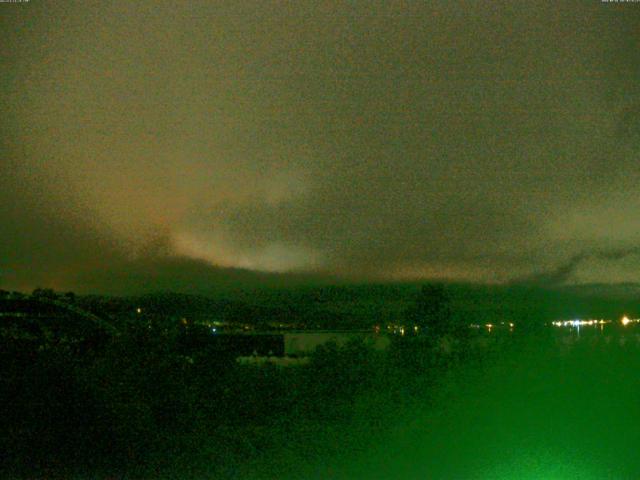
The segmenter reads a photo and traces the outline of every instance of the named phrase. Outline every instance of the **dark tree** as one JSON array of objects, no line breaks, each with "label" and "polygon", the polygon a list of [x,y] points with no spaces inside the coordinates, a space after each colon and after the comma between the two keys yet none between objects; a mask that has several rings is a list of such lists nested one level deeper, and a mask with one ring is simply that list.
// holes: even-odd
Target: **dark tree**
[{"label": "dark tree", "polygon": [[76,296],[74,292],[69,291],[69,292],[64,293],[62,299],[68,303],[73,304],[77,303],[76,302]]},{"label": "dark tree", "polygon": [[32,294],[31,294],[33,298],[40,298],[54,300],[58,298],[58,296],[54,290],[53,289],[45,288],[37,288],[33,290]]},{"label": "dark tree", "polygon": [[440,335],[449,333],[453,333],[454,327],[452,320],[449,297],[443,285],[439,284],[428,284],[421,287],[414,305],[410,307],[407,313],[407,320],[411,326],[416,326],[421,330],[433,334]]}]

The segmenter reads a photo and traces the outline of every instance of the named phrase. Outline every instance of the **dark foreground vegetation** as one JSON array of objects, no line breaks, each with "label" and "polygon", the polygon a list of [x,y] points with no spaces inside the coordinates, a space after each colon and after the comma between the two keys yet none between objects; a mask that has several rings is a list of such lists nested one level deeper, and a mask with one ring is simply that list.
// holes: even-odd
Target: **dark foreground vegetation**
[{"label": "dark foreground vegetation", "polygon": [[351,455],[366,451],[384,436],[391,420],[403,416],[412,402],[423,401],[432,384],[458,363],[486,359],[492,349],[444,348],[429,337],[398,338],[386,352],[373,351],[357,341],[340,348],[331,343],[318,349],[306,365],[283,368],[270,365],[259,367],[237,364],[233,352],[212,351],[205,343],[193,349],[188,332],[178,324],[160,329],[134,320],[120,324],[118,335],[88,333],[47,334],[15,335],[15,331],[2,337],[0,365],[0,387],[2,405],[0,445],[2,476],[20,478],[250,478],[259,471],[263,478],[282,478],[292,474],[280,460],[284,451],[320,469],[313,474],[326,479],[334,460],[347,452]]},{"label": "dark foreground vegetation", "polygon": [[[478,452],[500,465],[498,452],[528,455],[552,441],[560,449],[587,442],[589,449],[601,446],[593,429],[616,427],[640,438],[626,418],[638,396],[635,374],[639,366],[640,337],[629,328],[621,334],[583,331],[580,343],[572,343],[575,336],[557,337],[559,330],[524,328],[488,331],[468,329],[442,319],[455,318],[444,292],[427,287],[407,310],[405,321],[409,333],[414,325],[426,334],[395,336],[387,351],[375,351],[356,341],[341,347],[331,343],[318,348],[307,364],[290,367],[241,365],[236,362],[236,353],[205,342],[181,321],[148,321],[139,314],[113,316],[115,331],[101,324],[56,312],[47,292],[38,292],[37,308],[24,297],[15,301],[25,315],[3,316],[0,340],[0,478],[113,478],[248,479],[545,478],[547,472],[580,472],[551,465],[538,476],[528,477],[534,470],[521,470],[513,474],[468,476],[471,470],[483,465]],[[611,461],[625,460],[624,445],[611,454]],[[640,466],[629,462],[626,472]],[[606,441],[615,446],[614,433]],[[70,294],[66,301],[77,302]]]}]

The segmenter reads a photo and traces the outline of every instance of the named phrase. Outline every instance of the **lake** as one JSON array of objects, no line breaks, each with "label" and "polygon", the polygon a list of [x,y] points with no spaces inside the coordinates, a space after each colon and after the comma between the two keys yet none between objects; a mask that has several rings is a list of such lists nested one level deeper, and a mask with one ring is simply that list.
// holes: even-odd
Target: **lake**
[{"label": "lake", "polygon": [[[388,479],[628,479],[640,477],[640,456],[637,452],[640,436],[640,339],[634,329],[609,326],[575,329],[556,329],[544,335],[516,336],[489,359],[478,362],[471,360],[458,363],[442,373],[436,385],[425,391],[424,400],[398,406],[397,416],[384,420],[393,423],[383,436],[370,441],[353,432],[345,436],[327,434],[323,442],[336,442],[333,453],[311,459],[298,456],[294,450],[273,461],[282,467],[283,478]],[[254,478],[269,478],[258,465]]]}]

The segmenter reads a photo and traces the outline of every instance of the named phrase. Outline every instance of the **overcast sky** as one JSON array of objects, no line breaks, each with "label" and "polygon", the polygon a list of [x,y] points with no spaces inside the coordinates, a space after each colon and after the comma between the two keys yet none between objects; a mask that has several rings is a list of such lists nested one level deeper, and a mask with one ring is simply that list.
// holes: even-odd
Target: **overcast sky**
[{"label": "overcast sky", "polygon": [[171,279],[216,266],[275,272],[307,272],[373,279],[439,278],[479,282],[550,281],[556,272],[561,282],[640,281],[640,3],[506,1],[502,2],[361,1],[347,2],[189,1],[31,2],[0,4],[1,42],[0,287],[18,288],[108,289],[113,282],[171,285]]}]

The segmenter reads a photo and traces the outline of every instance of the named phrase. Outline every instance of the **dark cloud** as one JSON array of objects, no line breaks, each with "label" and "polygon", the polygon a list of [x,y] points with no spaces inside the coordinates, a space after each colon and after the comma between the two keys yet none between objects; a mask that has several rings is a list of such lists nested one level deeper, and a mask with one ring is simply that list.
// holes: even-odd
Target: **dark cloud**
[{"label": "dark cloud", "polygon": [[589,261],[599,261],[609,263],[626,259],[628,257],[636,257],[640,255],[640,247],[634,247],[632,248],[626,248],[607,250],[598,250],[582,252],[573,256],[567,261],[563,263],[551,270],[537,273],[518,279],[511,281],[515,284],[527,284],[545,286],[555,286],[575,282],[579,268],[585,263]]},{"label": "dark cloud", "polygon": [[483,281],[506,281],[544,271],[557,279],[570,278],[576,264],[585,269],[584,252],[625,251],[640,243],[635,186],[640,176],[637,164],[639,87],[636,81],[640,61],[634,33],[639,26],[640,10],[634,5],[574,2],[493,3],[491,8],[477,2],[376,2],[348,4],[195,1],[187,4],[144,2],[3,5],[4,73],[0,98],[7,108],[1,124],[4,143],[0,222],[0,281],[11,287],[48,283],[72,288],[109,286],[162,264],[164,286],[188,272],[208,283],[221,271],[328,272],[352,278],[442,277]]}]

